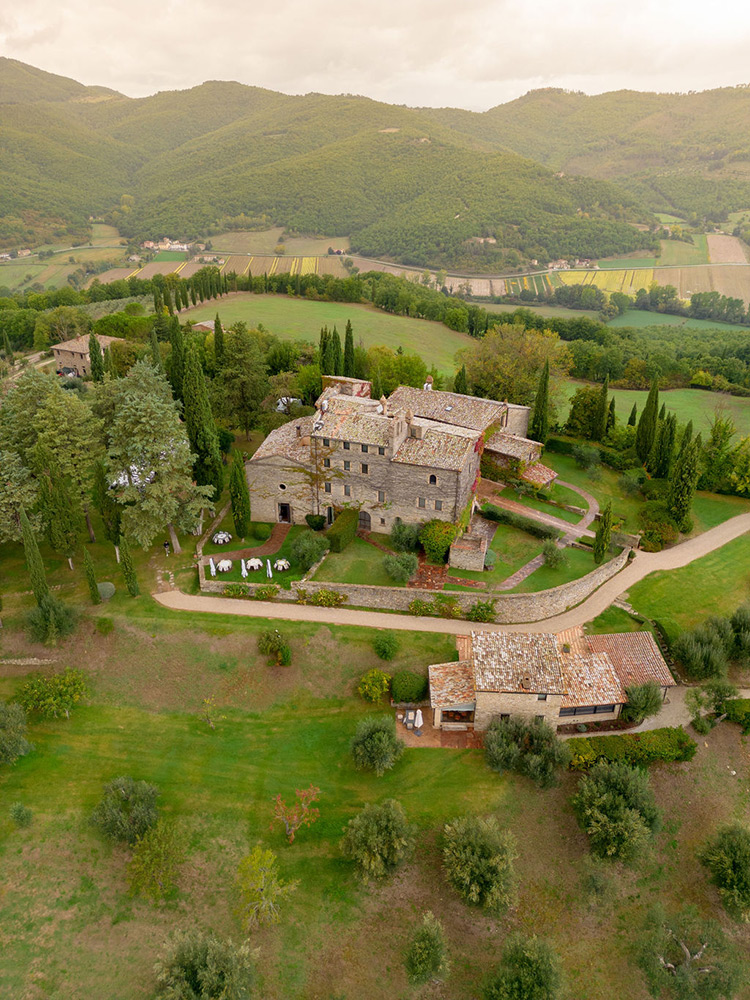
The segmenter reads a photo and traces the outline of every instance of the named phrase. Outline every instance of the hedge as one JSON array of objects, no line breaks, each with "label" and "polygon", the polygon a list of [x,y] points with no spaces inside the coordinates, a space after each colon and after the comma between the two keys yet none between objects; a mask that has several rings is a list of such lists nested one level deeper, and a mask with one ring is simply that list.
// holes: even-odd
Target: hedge
[{"label": "hedge", "polygon": [[481,513],[486,519],[511,526],[524,531],[536,537],[543,539],[557,539],[562,535],[558,529],[548,526],[530,518],[488,503],[481,506]]},{"label": "hedge", "polygon": [[326,534],[332,552],[341,552],[349,545],[356,535],[359,519],[359,511],[352,508],[346,508],[339,513]]},{"label": "hedge", "polygon": [[750,732],[750,699],[737,698],[728,700],[725,704],[725,713],[728,720],[737,724],[742,727],[743,734]]},{"label": "hedge", "polygon": [[638,461],[628,452],[622,452],[608,446],[584,442],[580,439],[573,439],[558,437],[550,437],[545,444],[545,449],[553,453],[572,456],[575,448],[582,443],[590,444],[597,449],[601,463],[617,471],[624,471],[631,468],[639,467]]},{"label": "hedge", "polygon": [[572,770],[586,770],[600,760],[625,762],[632,765],[644,765],[658,761],[669,762],[691,760],[697,749],[697,745],[681,726],[657,729],[640,733],[626,733],[615,735],[576,738],[570,741],[573,755],[570,766]]}]

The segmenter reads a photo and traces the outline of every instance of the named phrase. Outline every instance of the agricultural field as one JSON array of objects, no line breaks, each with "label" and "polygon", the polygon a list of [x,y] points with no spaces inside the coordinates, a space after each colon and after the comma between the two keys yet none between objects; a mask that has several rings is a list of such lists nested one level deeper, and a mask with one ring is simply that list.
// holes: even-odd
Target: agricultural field
[{"label": "agricultural field", "polygon": [[[598,313],[594,310],[570,309],[562,306],[548,305],[543,305],[533,302],[526,304],[521,304],[522,308],[528,308],[535,313],[545,317],[567,319],[577,316],[586,316],[590,318],[598,318]],[[482,307],[489,312],[501,314],[515,312],[520,306],[516,304],[490,303],[481,303]]]},{"label": "agricultural field", "polygon": [[661,240],[661,253],[657,263],[661,266],[674,266],[709,263],[713,258],[709,258],[707,238],[704,234],[691,234],[692,244],[677,240]]},{"label": "agricultural field", "polygon": [[707,237],[709,261],[713,263],[736,263],[743,264],[748,263],[747,248],[740,239],[733,236],[721,234],[709,234]]},{"label": "agricultural field", "polygon": [[669,268],[665,267],[655,269],[654,276],[660,285],[673,285],[681,299],[689,299],[693,293],[715,291],[727,296],[744,299],[745,303],[750,303],[750,265],[712,264],[708,265]]},{"label": "agricultural field", "polygon": [[102,223],[92,223],[91,230],[92,228],[91,245],[105,245],[110,246],[119,245],[121,238],[119,232],[115,227]]},{"label": "agricultural field", "polygon": [[607,258],[601,258],[596,261],[600,269],[628,269],[644,267],[653,267],[657,261],[654,256],[640,256],[638,251],[633,254]]},{"label": "agricultural field", "polygon": [[607,321],[609,327],[633,327],[640,328],[666,326],[680,326],[693,329],[714,330],[724,331],[731,330],[750,332],[747,326],[700,319],[663,313],[658,313],[643,310],[631,309]]},{"label": "agricultural field", "polygon": [[[550,274],[533,274],[514,277],[507,277],[503,279],[505,284],[506,294],[510,295],[519,296],[524,291],[531,291],[540,296],[546,296],[551,294],[555,285],[554,277]],[[494,294],[503,294],[501,293],[495,292]]]},{"label": "agricultural field", "polygon": [[444,373],[452,376],[455,372],[454,353],[474,342],[467,334],[458,333],[436,322],[392,315],[367,305],[307,301],[295,297],[238,293],[226,297],[219,302],[207,303],[182,313],[180,317],[197,322],[215,317],[217,307],[225,327],[241,319],[251,327],[259,323],[281,338],[306,340],[318,344],[320,327],[337,325],[340,332],[344,330],[347,319],[351,319],[356,343],[360,338],[365,346],[385,345],[396,351],[400,345],[406,352],[417,353]]},{"label": "agricultural field", "polygon": [[591,285],[608,292],[622,292],[628,295],[634,296],[640,288],[648,288],[654,278],[655,270],[649,266],[640,268],[567,270],[554,272],[556,276],[564,285]]},{"label": "agricultural field", "polygon": [[275,227],[264,231],[240,231],[224,233],[210,238],[214,252],[244,254],[273,255],[276,246],[282,243],[288,255],[305,256],[326,255],[329,246],[334,249],[349,250],[349,237],[284,237],[283,227]]},{"label": "agricultural field", "polygon": [[153,258],[154,262],[172,262],[187,260],[187,255],[185,252],[177,251],[161,250]]}]

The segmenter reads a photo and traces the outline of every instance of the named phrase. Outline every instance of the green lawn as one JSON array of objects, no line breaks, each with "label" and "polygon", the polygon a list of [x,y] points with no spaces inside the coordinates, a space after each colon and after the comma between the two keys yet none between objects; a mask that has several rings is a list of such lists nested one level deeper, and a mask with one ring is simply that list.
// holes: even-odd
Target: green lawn
[{"label": "green lawn", "polygon": [[587,634],[606,634],[616,632],[622,632],[650,630],[649,626],[645,623],[640,623],[624,610],[612,605],[584,627]]},{"label": "green lawn", "polygon": [[161,250],[154,256],[153,260],[157,262],[165,261],[163,262],[181,261],[187,259],[187,253],[180,251],[175,251]]},{"label": "green lawn", "polygon": [[[293,525],[280,546],[274,553],[267,553],[261,557],[264,565],[262,569],[249,572],[246,578],[242,578],[240,560],[234,553],[238,550],[235,539],[226,546],[211,546],[213,552],[207,554],[212,554],[215,562],[222,558],[231,559],[233,563],[232,569],[227,572],[217,573],[216,579],[228,583],[232,582],[247,583],[274,583],[286,589],[290,587],[291,583],[302,578],[306,571],[292,560],[291,549],[294,540],[300,533],[311,530],[305,526]],[[275,559],[284,558],[291,562],[291,568],[286,571],[273,571],[273,577],[270,581],[267,577],[266,561],[270,559],[272,567]],[[248,545],[242,546],[240,542],[239,552],[246,548],[259,546],[266,544],[255,539],[247,539]],[[205,572],[210,580],[210,568]]]},{"label": "green lawn", "polygon": [[517,304],[507,304],[486,302],[482,301],[480,305],[489,312],[502,313],[513,312],[520,308],[527,308],[537,314],[549,318],[570,318],[576,316],[586,316],[594,319],[598,315],[596,311],[567,308],[563,306],[541,305],[534,302]]},{"label": "green lawn", "polygon": [[619,257],[603,258],[598,260],[597,263],[600,269],[609,270],[640,268],[651,268],[659,261],[653,256],[630,256],[626,255]]},{"label": "green lawn", "polygon": [[[497,559],[492,571],[475,572],[451,568],[450,576],[481,581],[489,588],[501,583],[541,552],[542,546],[541,540],[519,529],[498,523],[490,548],[496,553]],[[454,589],[450,585],[444,589]]]},{"label": "green lawn", "polygon": [[[317,581],[336,583],[367,584],[375,586],[402,587],[406,585],[395,582],[383,569],[384,553],[361,538],[355,537],[351,543],[340,553],[329,552],[313,579]],[[383,536],[383,544],[387,544],[387,536]]]},{"label": "green lawn", "polygon": [[707,264],[709,260],[706,234],[689,234],[693,242],[689,243],[678,240],[661,240],[661,254],[657,261],[658,266],[679,266],[695,264]]},{"label": "green lawn", "polygon": [[[517,496],[507,491],[504,495],[530,508],[550,515],[573,524],[577,524],[582,520],[582,515],[571,512],[547,502],[543,499],[529,496]],[[576,498],[579,505],[583,505],[586,501],[573,491],[560,487],[560,492],[564,491],[571,498]],[[560,496],[561,501],[572,505],[575,501],[571,499],[562,500]]]},{"label": "green lawn", "polygon": [[588,471],[579,468],[572,457],[545,451],[543,458],[544,463],[558,472],[561,479],[583,488],[595,496],[602,508],[611,500],[614,520],[623,519],[623,530],[633,532],[639,530],[638,513],[643,503],[642,499],[625,495],[620,486],[620,473],[602,466],[597,469],[593,477]]},{"label": "green lawn", "polygon": [[307,340],[318,345],[320,329],[326,324],[331,329],[335,324],[342,335],[348,319],[352,321],[355,343],[361,339],[366,348],[381,345],[419,354],[429,365],[433,364],[442,372],[453,375],[455,371],[454,357],[457,351],[473,343],[469,335],[456,332],[436,322],[393,315],[366,305],[311,301],[291,296],[238,293],[226,297],[219,302],[204,304],[182,314],[182,318],[195,322],[214,318],[218,309],[224,327],[241,320],[252,326],[262,325],[283,340]]},{"label": "green lawn", "polygon": [[520,584],[509,593],[522,593],[537,592],[556,587],[580,578],[596,569],[596,565],[593,560],[593,552],[571,547],[567,547],[564,551],[566,560],[564,565],[557,568],[553,568],[545,564],[536,570]]},{"label": "green lawn", "polygon": [[727,331],[727,330],[748,332],[747,326],[726,323],[642,310],[630,309],[608,321],[607,325],[611,327],[633,327],[638,328],[668,326],[679,326],[693,329]]}]

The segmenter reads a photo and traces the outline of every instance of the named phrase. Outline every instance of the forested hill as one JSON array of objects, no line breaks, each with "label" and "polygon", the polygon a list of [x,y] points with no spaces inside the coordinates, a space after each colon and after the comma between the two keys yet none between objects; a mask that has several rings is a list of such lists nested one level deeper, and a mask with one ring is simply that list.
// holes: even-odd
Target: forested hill
[{"label": "forested hill", "polygon": [[750,85],[684,94],[663,94],[621,91],[592,96],[555,89],[535,90],[518,99],[478,114],[458,109],[423,109],[422,113],[443,125],[500,148],[518,151],[552,169],[616,181],[653,210],[694,217],[696,221],[725,219],[728,212],[750,208]]},{"label": "forested hill", "polygon": [[192,238],[224,230],[239,216],[261,225],[278,224],[297,232],[350,237],[354,248],[371,256],[388,256],[405,263],[496,270],[533,258],[543,261],[560,256],[597,257],[652,246],[655,237],[629,223],[654,221],[636,198],[609,182],[577,176],[556,177],[547,167],[419,111],[352,96],[290,96],[234,83],[210,82],[186,91],[167,92],[138,100],[48,74],[16,62],[0,59],[0,167],[5,181],[0,189],[0,245],[12,246],[85,234],[90,216],[105,216],[131,238],[159,237]]}]

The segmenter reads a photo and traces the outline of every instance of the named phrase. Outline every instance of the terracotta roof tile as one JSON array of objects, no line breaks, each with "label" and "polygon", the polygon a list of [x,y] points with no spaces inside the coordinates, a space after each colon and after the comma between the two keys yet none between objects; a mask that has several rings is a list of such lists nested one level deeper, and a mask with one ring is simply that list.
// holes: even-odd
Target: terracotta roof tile
[{"label": "terracotta roof tile", "polygon": [[557,478],[558,473],[541,463],[536,463],[527,467],[523,472],[521,476],[522,479],[540,488],[547,486]]},{"label": "terracotta roof tile", "polygon": [[486,443],[485,450],[496,452],[502,455],[525,460],[529,460],[529,456],[538,456],[541,452],[541,444],[537,441],[504,431],[500,430],[492,435]]},{"label": "terracotta roof tile", "polygon": [[425,390],[401,385],[388,398],[389,411],[397,407],[409,410],[416,416],[423,417],[446,424],[462,426],[481,432],[500,419],[506,407],[504,403],[461,394],[432,390]]},{"label": "terracotta roof tile", "polygon": [[415,420],[412,425],[423,429],[423,438],[407,436],[399,446],[392,461],[414,465],[432,467],[449,470],[460,470],[464,467],[467,457],[475,448],[478,435],[476,431],[462,427],[448,427],[433,421],[423,420]]},{"label": "terracotta roof tile", "polygon": [[472,632],[472,647],[476,689],[480,691],[561,694],[566,692],[555,635],[548,633],[524,633]]},{"label": "terracotta roof tile", "polygon": [[[51,350],[61,350],[68,351],[72,353],[83,353],[87,354],[89,350],[89,336],[86,335],[63,342],[51,345]],[[122,342],[122,338],[113,337],[104,335],[98,335],[99,344],[103,349],[114,342]]]},{"label": "terracotta roof tile", "polygon": [[468,660],[429,665],[430,704],[432,708],[448,708],[452,706],[468,704],[475,701],[475,692],[472,665]]},{"label": "terracotta roof tile", "polygon": [[624,688],[633,685],[639,685],[651,680],[655,681],[660,687],[674,686],[675,682],[667,666],[651,633],[647,631],[594,635],[587,636],[588,647],[594,652],[606,652]]},{"label": "terracotta roof tile", "polygon": [[271,431],[250,459],[251,463],[268,457],[277,456],[285,457],[296,463],[309,465],[311,461],[310,452],[310,437],[314,417],[308,416],[287,423]]},{"label": "terracotta roof tile", "polygon": [[561,707],[581,707],[595,705],[624,704],[627,700],[623,687],[611,662],[606,653],[590,653],[584,656],[572,653],[562,655],[562,668],[566,691],[561,703]]}]

